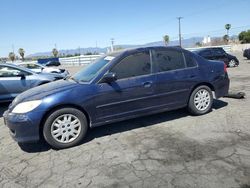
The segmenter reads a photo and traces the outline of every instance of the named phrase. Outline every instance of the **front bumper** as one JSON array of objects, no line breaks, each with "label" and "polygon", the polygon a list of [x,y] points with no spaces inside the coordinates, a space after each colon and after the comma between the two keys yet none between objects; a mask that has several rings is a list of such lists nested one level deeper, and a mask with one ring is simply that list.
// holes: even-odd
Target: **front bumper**
[{"label": "front bumper", "polygon": [[10,134],[14,140],[18,142],[18,143],[31,142],[35,142],[39,140],[40,139],[39,132],[40,119],[36,117],[36,114],[15,114],[8,112],[10,111],[5,111],[4,115],[3,113],[4,121],[5,125],[9,128],[10,132]]}]

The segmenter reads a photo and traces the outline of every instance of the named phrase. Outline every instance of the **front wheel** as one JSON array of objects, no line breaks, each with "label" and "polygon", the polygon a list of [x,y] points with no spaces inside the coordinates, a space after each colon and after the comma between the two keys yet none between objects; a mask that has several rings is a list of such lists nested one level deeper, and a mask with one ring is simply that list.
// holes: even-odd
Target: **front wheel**
[{"label": "front wheel", "polygon": [[43,135],[47,143],[51,145],[54,148],[58,149],[62,149],[74,146],[80,143],[80,142],[84,137],[86,134],[88,127],[86,116],[80,110],[73,108],[62,108],[55,111],[50,114],[45,122],[43,129]]},{"label": "front wheel", "polygon": [[200,86],[195,89],[194,90],[191,95],[189,100],[188,107],[189,112],[194,115],[201,115],[205,114],[210,111],[211,111],[212,106],[213,102],[213,97],[211,89],[207,86],[203,85],[205,86]]}]

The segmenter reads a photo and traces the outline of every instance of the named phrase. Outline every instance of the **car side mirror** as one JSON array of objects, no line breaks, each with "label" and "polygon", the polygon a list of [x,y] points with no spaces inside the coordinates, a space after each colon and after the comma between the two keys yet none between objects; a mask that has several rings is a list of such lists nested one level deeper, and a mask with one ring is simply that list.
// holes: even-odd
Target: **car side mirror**
[{"label": "car side mirror", "polygon": [[110,72],[110,73],[105,74],[102,80],[102,82],[110,83],[116,81],[117,79],[117,77],[115,73]]},{"label": "car side mirror", "polygon": [[17,76],[22,78],[20,79],[25,79],[26,75],[23,73],[21,71]]}]

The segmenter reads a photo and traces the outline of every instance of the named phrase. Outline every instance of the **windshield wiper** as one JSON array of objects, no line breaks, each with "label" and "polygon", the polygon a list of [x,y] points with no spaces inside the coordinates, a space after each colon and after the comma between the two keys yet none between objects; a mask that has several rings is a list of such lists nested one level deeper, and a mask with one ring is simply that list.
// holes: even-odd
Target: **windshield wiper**
[{"label": "windshield wiper", "polygon": [[71,77],[69,75],[65,77],[64,80],[67,80]]},{"label": "windshield wiper", "polygon": [[77,83],[78,83],[80,82],[73,77],[66,77],[66,79],[70,79],[76,82]]}]

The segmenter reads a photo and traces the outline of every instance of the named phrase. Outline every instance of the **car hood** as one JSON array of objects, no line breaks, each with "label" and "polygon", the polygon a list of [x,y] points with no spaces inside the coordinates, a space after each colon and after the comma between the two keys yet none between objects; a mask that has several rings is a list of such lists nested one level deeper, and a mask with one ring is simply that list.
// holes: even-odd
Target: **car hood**
[{"label": "car hood", "polygon": [[45,78],[50,78],[48,79],[53,80],[59,78],[63,78],[63,76],[61,74],[55,73],[40,72],[39,74],[38,72],[39,76],[41,76]]},{"label": "car hood", "polygon": [[79,84],[73,81],[65,80],[60,80],[58,81],[57,81],[42,85],[28,90],[18,95],[15,99],[12,104],[14,105],[19,103],[21,102],[35,100],[39,100],[44,98],[55,93],[58,93],[63,91],[70,90],[79,85]]}]

